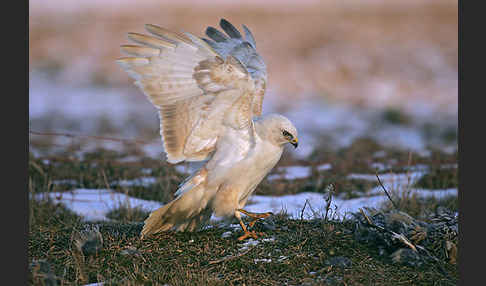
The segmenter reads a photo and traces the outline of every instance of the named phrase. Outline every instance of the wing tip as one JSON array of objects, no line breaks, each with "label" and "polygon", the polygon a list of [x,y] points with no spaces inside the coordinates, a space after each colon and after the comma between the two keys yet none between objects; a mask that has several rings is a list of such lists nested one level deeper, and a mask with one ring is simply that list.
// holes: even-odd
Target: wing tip
[{"label": "wing tip", "polygon": [[238,39],[242,39],[242,35],[241,34],[236,27],[227,20],[223,18],[221,18],[219,24],[222,29],[232,38]]}]

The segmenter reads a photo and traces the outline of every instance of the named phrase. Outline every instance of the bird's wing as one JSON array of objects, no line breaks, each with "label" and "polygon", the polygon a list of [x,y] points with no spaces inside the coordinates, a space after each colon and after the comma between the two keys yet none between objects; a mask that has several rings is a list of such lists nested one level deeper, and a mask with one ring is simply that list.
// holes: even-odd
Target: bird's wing
[{"label": "bird's wing", "polygon": [[238,30],[230,23],[224,19],[221,19],[220,23],[220,27],[226,32],[227,36],[212,26],[206,29],[206,34],[210,39],[202,38],[207,43],[219,54],[224,58],[228,55],[232,55],[242,63],[250,74],[255,83],[255,97],[252,104],[252,111],[254,116],[260,116],[262,111],[262,106],[267,79],[266,65],[262,57],[256,52],[256,43],[253,35],[246,25],[242,25],[245,35],[244,39]]},{"label": "bird's wing", "polygon": [[[264,65],[260,65],[261,58],[255,51],[253,37],[245,26],[247,40],[243,39],[237,30],[228,22],[222,19],[221,26],[230,38],[219,32],[226,39],[215,43],[210,40],[203,40],[191,34],[173,32],[154,25],[146,25],[146,29],[152,36],[134,33],[129,33],[128,38],[141,45],[127,45],[121,46],[122,51],[130,55],[116,61],[136,80],[135,82],[159,111],[161,124],[160,129],[168,161],[174,163],[185,161],[198,161],[206,159],[214,150],[218,139],[226,126],[235,129],[253,128],[252,117],[260,114],[266,76]],[[227,48],[220,48],[222,43]]]}]

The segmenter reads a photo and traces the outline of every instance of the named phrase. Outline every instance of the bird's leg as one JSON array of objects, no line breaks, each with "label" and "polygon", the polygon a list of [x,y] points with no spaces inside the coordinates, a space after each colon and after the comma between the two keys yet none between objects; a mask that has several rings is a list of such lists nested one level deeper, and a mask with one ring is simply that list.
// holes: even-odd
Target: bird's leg
[{"label": "bird's leg", "polygon": [[237,239],[240,241],[241,241],[249,237],[251,237],[255,239],[257,239],[257,235],[254,230],[250,232],[246,227],[241,218],[240,212],[239,211],[235,211],[235,216],[239,221],[239,223],[244,232],[244,234]]},{"label": "bird's leg", "polygon": [[249,227],[253,227],[257,220],[261,218],[265,218],[274,214],[271,212],[261,213],[257,213],[249,212],[245,210],[241,209],[236,210],[252,218],[253,219],[249,224],[248,223]]}]

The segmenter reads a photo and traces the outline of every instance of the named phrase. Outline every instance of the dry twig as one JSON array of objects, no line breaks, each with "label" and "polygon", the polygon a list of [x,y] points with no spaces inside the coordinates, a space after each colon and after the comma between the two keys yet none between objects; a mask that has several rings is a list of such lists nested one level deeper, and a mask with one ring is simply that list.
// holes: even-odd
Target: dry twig
[{"label": "dry twig", "polygon": [[330,184],[326,187],[326,191],[329,193],[328,198],[326,198],[326,211],[324,220],[327,221],[328,216],[328,212],[329,212],[332,201],[332,195],[334,188],[335,188],[333,184]]},{"label": "dry twig", "polygon": [[379,177],[377,173],[375,173],[376,176],[380,185],[384,191],[388,198],[391,202],[395,208],[396,209],[398,210],[399,209],[395,202],[392,199],[390,195],[384,186]]},{"label": "dry twig", "polygon": [[252,247],[247,250],[243,252],[238,254],[238,255],[226,257],[217,260],[211,261],[209,263],[210,265],[219,263],[231,260],[237,258],[238,258],[245,255],[251,251],[254,247]]},{"label": "dry twig", "polygon": [[303,207],[301,211],[300,218],[302,220],[303,220],[303,216],[304,212],[305,209],[307,204],[308,204],[308,199],[306,199]]}]

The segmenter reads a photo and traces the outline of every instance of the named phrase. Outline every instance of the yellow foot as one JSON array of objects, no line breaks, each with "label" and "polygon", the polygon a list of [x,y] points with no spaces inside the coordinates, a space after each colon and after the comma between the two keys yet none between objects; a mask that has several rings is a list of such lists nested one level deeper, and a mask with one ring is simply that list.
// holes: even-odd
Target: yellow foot
[{"label": "yellow foot", "polygon": [[258,232],[258,233],[254,231],[246,231],[243,235],[238,238],[239,241],[241,241],[245,239],[250,237],[256,239],[258,238],[258,235],[263,236],[264,234],[265,233]]},{"label": "yellow foot", "polygon": [[[252,220],[248,225],[249,227],[253,227],[257,220],[261,218],[265,218],[273,214],[272,212],[260,213],[253,213],[242,209],[238,209],[237,211],[242,213],[252,218]],[[248,231],[245,225],[241,219],[238,214],[238,218],[240,225],[245,233],[237,239],[240,241],[250,237],[256,239],[258,238],[258,235],[262,236],[265,234],[260,232],[258,233],[254,231]]]}]

